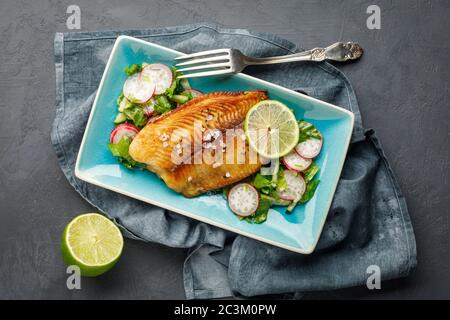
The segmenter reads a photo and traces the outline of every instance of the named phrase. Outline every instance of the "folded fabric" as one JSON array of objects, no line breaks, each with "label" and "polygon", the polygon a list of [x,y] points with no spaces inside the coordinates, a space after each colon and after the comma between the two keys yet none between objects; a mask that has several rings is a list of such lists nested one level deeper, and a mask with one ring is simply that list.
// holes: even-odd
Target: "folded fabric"
[{"label": "folded fabric", "polygon": [[355,126],[349,151],[329,215],[316,250],[312,255],[297,254],[249,239],[95,186],[77,179],[73,174],[76,157],[98,84],[116,37],[122,34],[133,36],[187,53],[221,47],[235,47],[252,56],[267,56],[288,54],[299,51],[294,44],[276,36],[239,29],[227,29],[205,23],[187,26],[116,32],[56,33],[55,40],[56,94],[56,116],[52,132],[52,141],[64,173],[71,185],[89,202],[116,222],[127,237],[190,249],[184,265],[184,285],[187,298],[216,298],[237,295],[246,297],[271,294],[292,293],[320,290],[329,290],[365,284],[372,266],[380,267],[381,281],[408,275],[416,265],[416,250],[414,234],[405,202],[378,140],[371,129],[365,133],[354,92],[349,82],[339,70],[327,63],[295,63],[271,66],[246,68],[246,73],[307,94],[355,112]]}]

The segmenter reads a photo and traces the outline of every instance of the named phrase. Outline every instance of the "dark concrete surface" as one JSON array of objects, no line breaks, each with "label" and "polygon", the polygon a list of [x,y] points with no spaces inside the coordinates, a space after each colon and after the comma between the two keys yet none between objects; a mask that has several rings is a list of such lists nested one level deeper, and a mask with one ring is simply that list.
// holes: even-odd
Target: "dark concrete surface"
[{"label": "dark concrete surface", "polygon": [[[50,132],[54,114],[54,88],[53,39],[55,31],[66,31],[67,5],[75,4],[81,7],[81,31],[142,28],[202,22],[208,22],[278,34],[307,48],[328,44],[337,40],[359,40],[366,50],[363,59],[357,63],[341,66],[354,85],[366,127],[374,128],[381,139],[407,200],[417,239],[418,268],[409,278],[384,282],[381,290],[370,291],[365,288],[352,288],[333,292],[308,294],[306,298],[367,298],[371,299],[450,298],[450,222],[449,175],[450,71],[449,62],[450,40],[450,1],[393,0],[389,1],[299,1],[173,0],[139,1],[38,0],[34,1],[2,0],[0,4],[0,279],[0,298],[59,299],[121,299],[184,298],[181,268],[186,251],[127,240],[122,258],[115,269],[99,278],[82,280],[82,290],[69,291],[65,286],[66,274],[59,250],[59,237],[65,225],[77,214],[93,210],[69,185],[59,168],[50,141]],[[372,3],[381,7],[381,30],[369,30],[366,26],[366,9]]]}]

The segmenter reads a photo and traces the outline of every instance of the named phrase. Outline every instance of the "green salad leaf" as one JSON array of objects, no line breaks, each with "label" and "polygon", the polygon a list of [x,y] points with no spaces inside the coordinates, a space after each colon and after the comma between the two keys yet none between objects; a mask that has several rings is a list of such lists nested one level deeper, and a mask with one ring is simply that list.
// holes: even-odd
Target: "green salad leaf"
[{"label": "green salad leaf", "polygon": [[174,80],[176,81],[173,81],[170,87],[166,89],[165,93],[164,93],[167,97],[171,98],[175,93],[177,86],[177,81],[179,80]]},{"label": "green salad leaf", "polygon": [[315,128],[311,123],[301,120],[298,123],[300,132],[299,137],[299,143],[303,142],[311,138],[317,139],[321,139],[321,135],[318,129]]},{"label": "green salad leaf", "polygon": [[123,112],[127,119],[132,121],[136,127],[142,127],[146,124],[148,119],[145,115],[144,113],[144,109],[139,105],[134,105],[134,104],[129,107],[126,108]]},{"label": "green salad leaf", "polygon": [[180,83],[181,81],[182,80],[177,77],[183,74],[179,72],[178,72],[177,68],[173,66],[171,68],[173,76],[174,81],[172,83],[171,87],[168,88],[164,94],[169,98],[172,98],[173,95],[180,93],[183,91],[183,88]]},{"label": "green salad leaf", "polygon": [[252,185],[262,193],[267,194],[269,194],[272,190],[271,176],[266,176],[262,175],[259,173],[258,172],[255,176]]},{"label": "green salad leaf", "polygon": [[119,161],[120,162],[126,167],[129,169],[132,169],[136,167],[140,167],[142,165],[130,157],[129,153],[129,148],[131,141],[131,139],[127,137],[123,137],[119,142],[115,144],[111,143],[108,144],[108,147],[113,155],[113,156],[118,157]]},{"label": "green salad leaf", "polygon": [[282,191],[286,189],[287,187],[287,182],[284,175],[283,170],[279,170],[278,173],[278,178],[276,183],[276,187],[277,191]]},{"label": "green salad leaf", "polygon": [[313,162],[309,167],[308,169],[303,172],[303,176],[306,183],[309,183],[319,171],[320,169],[320,167],[316,164]]},{"label": "green salad leaf", "polygon": [[172,105],[166,96],[162,95],[155,97],[155,103],[154,108],[157,114],[163,114],[171,110],[172,110],[173,106]]},{"label": "green salad leaf", "polygon": [[272,203],[271,198],[264,195],[261,195],[259,205],[255,213],[251,216],[245,218],[246,222],[258,224],[265,222],[267,218],[269,210],[272,205]]},{"label": "green salad leaf", "polygon": [[124,69],[126,70],[124,70],[127,76],[130,76],[136,73],[141,71],[142,69],[141,65],[137,64],[132,64],[134,65],[128,66]]},{"label": "green salad leaf", "polygon": [[305,192],[299,202],[301,203],[305,203],[309,201],[314,195],[317,188],[320,182],[320,180],[315,180],[311,181],[307,184]]}]

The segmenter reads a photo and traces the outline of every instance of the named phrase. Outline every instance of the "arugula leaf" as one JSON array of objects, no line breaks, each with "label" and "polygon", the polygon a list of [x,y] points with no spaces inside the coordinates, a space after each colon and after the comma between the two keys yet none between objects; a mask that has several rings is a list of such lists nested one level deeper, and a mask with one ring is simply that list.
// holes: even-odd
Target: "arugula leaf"
[{"label": "arugula leaf", "polygon": [[260,202],[258,207],[254,215],[245,218],[246,221],[250,223],[260,224],[266,221],[268,214],[268,212],[272,204],[271,198],[264,195],[261,195]]},{"label": "arugula leaf", "polygon": [[173,66],[171,68],[174,80],[171,85],[167,90],[166,88],[165,95],[169,98],[170,98],[174,95],[184,90],[180,84],[181,80],[177,77],[183,74],[179,72],[178,72],[177,68]]},{"label": "arugula leaf", "polygon": [[305,192],[299,202],[301,203],[305,203],[309,201],[314,195],[317,188],[320,182],[320,180],[313,180],[307,184]]},{"label": "arugula leaf", "polygon": [[123,137],[119,142],[115,144],[111,143],[108,144],[108,147],[113,155],[113,156],[118,157],[119,162],[120,162],[126,167],[129,169],[133,169],[135,167],[139,167],[142,165],[133,159],[132,159],[128,152],[131,141],[132,140],[128,137]]},{"label": "arugula leaf", "polygon": [[177,80],[173,81],[170,87],[166,89],[165,93],[164,93],[167,97],[171,98],[175,93],[177,86],[177,81],[179,80],[175,79]]},{"label": "arugula leaf", "polygon": [[253,186],[261,192],[265,194],[269,194],[271,192],[272,188],[271,180],[267,177],[271,177],[269,176],[264,176],[259,173],[257,173],[253,181]]},{"label": "arugula leaf", "polygon": [[172,110],[172,105],[166,96],[162,95],[155,97],[155,103],[154,108],[157,114],[163,114],[171,110]]},{"label": "arugula leaf", "polygon": [[287,182],[284,175],[282,170],[278,170],[277,177],[275,185],[273,183],[273,178],[272,176],[268,176],[257,173],[254,178],[252,184],[255,188],[259,190],[262,194],[266,195],[273,194],[274,190],[274,188],[278,191],[282,191],[286,189],[287,187]]},{"label": "arugula leaf", "polygon": [[148,118],[145,116],[144,111],[142,107],[138,105],[132,105],[124,110],[123,113],[126,117],[127,119],[132,121],[133,122],[135,126],[140,127],[144,126],[147,122]]},{"label": "arugula leaf", "polygon": [[126,70],[124,70],[127,76],[130,76],[136,73],[141,71],[142,69],[141,65],[137,64],[132,64],[134,65],[128,66],[124,69]]},{"label": "arugula leaf", "polygon": [[311,123],[301,120],[298,123],[300,132],[299,137],[299,143],[303,142],[311,138],[317,139],[321,139],[321,135],[318,129],[315,128]]},{"label": "arugula leaf", "polygon": [[320,167],[316,164],[313,162],[308,169],[303,172],[304,179],[306,183],[309,183],[319,171],[320,169]]}]

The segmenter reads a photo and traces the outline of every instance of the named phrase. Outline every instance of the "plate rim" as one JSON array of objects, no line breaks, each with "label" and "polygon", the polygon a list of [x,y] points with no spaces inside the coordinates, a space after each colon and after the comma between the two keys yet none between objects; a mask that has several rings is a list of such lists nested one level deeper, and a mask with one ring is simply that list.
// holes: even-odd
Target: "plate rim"
[{"label": "plate rim", "polygon": [[99,94],[103,89],[104,83],[117,47],[125,40],[135,41],[141,44],[159,48],[177,54],[182,55],[183,53],[173,49],[154,43],[126,35],[119,35],[116,39],[101,78],[98,88],[83,135],[82,141],[78,151],[74,172],[76,177],[91,184],[119,193],[138,200],[164,208],[196,220],[260,241],[281,248],[298,253],[307,255],[312,253],[316,247],[322,233],[325,222],[328,216],[332,201],[334,197],[338,183],[343,167],[350,143],[355,121],[355,117],[354,113],[346,109],[287,88],[246,74],[240,73],[234,75],[248,80],[277,88],[288,93],[300,96],[305,99],[322,104],[345,114],[350,117],[350,129],[345,142],[345,148],[343,154],[344,155],[340,162],[338,179],[333,183],[332,190],[332,196],[328,198],[327,213],[323,216],[318,234],[311,246],[304,248],[295,247],[281,242],[272,240],[213,220],[208,218],[201,217],[197,215],[181,209],[174,208],[167,204],[156,201],[150,200],[146,198],[96,180],[85,174],[80,168],[81,155],[84,153],[84,149],[88,134],[97,105]]}]

